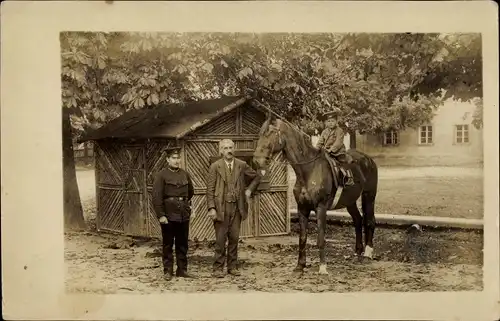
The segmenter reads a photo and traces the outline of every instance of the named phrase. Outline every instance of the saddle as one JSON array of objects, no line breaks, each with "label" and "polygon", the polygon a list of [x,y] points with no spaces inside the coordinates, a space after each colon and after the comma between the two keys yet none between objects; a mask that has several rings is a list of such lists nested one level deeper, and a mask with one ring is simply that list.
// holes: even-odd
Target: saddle
[{"label": "saddle", "polygon": [[327,152],[324,152],[326,156],[326,158],[329,164],[333,174],[333,177],[335,186],[339,186],[340,184],[340,163],[333,157]]},{"label": "saddle", "polygon": [[324,153],[326,154],[326,158],[331,168],[333,174],[333,178],[336,185],[336,186],[340,186],[344,184],[340,184],[341,180],[341,173],[340,169],[341,167],[347,170],[351,170],[356,167],[357,171],[361,174],[361,180],[364,181],[364,178],[361,171],[350,154],[346,153],[344,155],[345,159],[345,163],[341,162],[340,162],[329,154],[329,153],[325,151]]}]

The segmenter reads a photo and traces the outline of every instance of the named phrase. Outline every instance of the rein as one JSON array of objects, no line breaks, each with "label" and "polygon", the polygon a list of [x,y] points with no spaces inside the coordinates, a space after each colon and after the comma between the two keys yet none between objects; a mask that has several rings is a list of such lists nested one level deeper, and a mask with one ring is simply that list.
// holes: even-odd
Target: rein
[{"label": "rein", "polygon": [[[315,161],[320,158],[322,154],[321,151],[318,151],[317,155],[313,158],[309,160],[300,162],[292,162],[290,161],[286,162],[282,162],[270,159],[269,162],[270,162],[282,165],[286,165],[290,164],[297,165],[303,165],[311,163]],[[278,138],[278,143],[281,144],[282,142],[282,138],[280,129],[274,128],[272,130],[277,132]],[[274,142],[272,148],[273,151],[277,142]]]}]

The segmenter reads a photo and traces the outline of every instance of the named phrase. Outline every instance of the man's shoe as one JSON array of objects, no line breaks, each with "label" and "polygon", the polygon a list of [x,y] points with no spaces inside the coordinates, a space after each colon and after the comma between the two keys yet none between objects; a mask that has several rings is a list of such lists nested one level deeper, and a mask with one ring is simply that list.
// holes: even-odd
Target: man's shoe
[{"label": "man's shoe", "polygon": [[165,272],[164,277],[165,280],[168,281],[172,280],[173,276],[174,275],[170,272]]},{"label": "man's shoe", "polygon": [[176,270],[176,275],[177,277],[188,278],[195,278],[195,276],[191,274],[190,274],[186,271],[182,270],[178,270],[177,272]]},{"label": "man's shoe", "polygon": [[229,269],[228,272],[228,274],[235,276],[241,276],[241,273],[236,269]]},{"label": "man's shoe", "polygon": [[212,273],[212,277],[217,278],[224,278],[225,276],[222,270],[214,270]]}]

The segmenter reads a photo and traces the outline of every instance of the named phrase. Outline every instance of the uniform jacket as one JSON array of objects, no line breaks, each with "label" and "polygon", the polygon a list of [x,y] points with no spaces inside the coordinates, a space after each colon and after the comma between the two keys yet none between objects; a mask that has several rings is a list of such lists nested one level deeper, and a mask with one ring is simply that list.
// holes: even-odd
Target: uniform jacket
[{"label": "uniform jacket", "polygon": [[344,132],[341,127],[338,126],[332,129],[328,128],[324,129],[317,141],[317,148],[324,148],[328,152],[334,155],[338,155],[345,154],[346,150],[343,142],[344,136]]},{"label": "uniform jacket", "polygon": [[[167,168],[166,168],[156,174],[153,185],[152,199],[157,217],[166,216],[169,221],[184,221],[189,220],[191,212],[190,201],[194,193],[194,189],[190,175],[185,170],[179,169],[176,173]],[[178,198],[176,199],[169,199],[169,197]],[[179,197],[185,198],[179,201]]]},{"label": "uniform jacket", "polygon": [[[217,213],[215,221],[224,221],[224,213],[226,198],[225,200],[228,187],[227,183],[226,170],[227,166],[223,158],[221,158],[213,163],[210,167],[207,179],[207,188],[206,192],[207,206],[208,210],[215,209]],[[234,157],[234,168],[232,172],[234,185],[234,191],[236,198],[237,207],[244,221],[248,215],[248,204],[245,195],[245,190],[248,189],[253,193],[260,182],[261,176],[245,162]],[[250,184],[246,187],[248,180],[251,180]]]}]

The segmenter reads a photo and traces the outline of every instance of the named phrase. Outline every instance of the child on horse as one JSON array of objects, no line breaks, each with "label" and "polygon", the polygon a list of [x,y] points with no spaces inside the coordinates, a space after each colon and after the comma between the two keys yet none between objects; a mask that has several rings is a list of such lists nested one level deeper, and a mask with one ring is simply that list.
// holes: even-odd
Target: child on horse
[{"label": "child on horse", "polygon": [[[332,157],[342,163],[348,163],[349,160],[346,154],[346,149],[343,142],[344,135],[344,131],[338,124],[339,109],[336,109],[321,115],[325,123],[325,128],[322,132],[318,140],[316,148],[323,149]],[[350,186],[354,185],[352,173],[349,169],[339,168],[347,179],[344,186]]]}]

